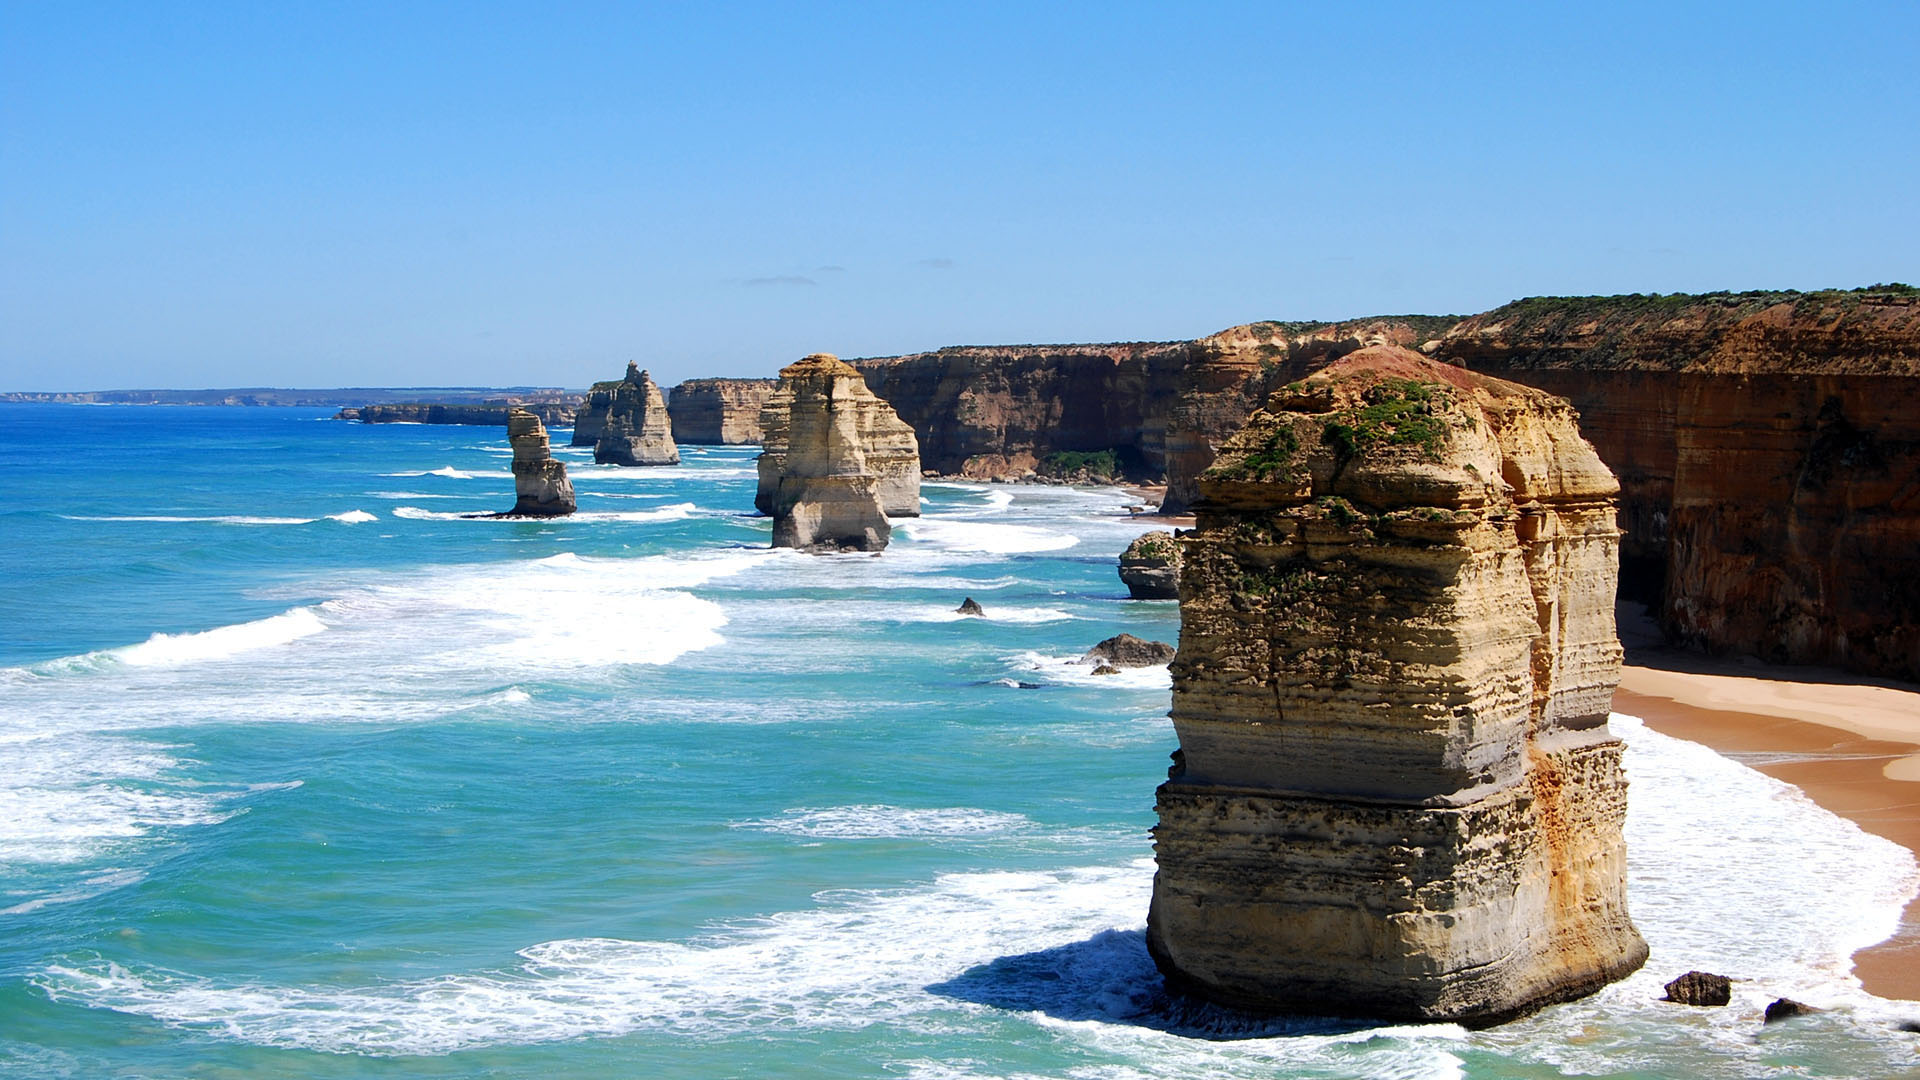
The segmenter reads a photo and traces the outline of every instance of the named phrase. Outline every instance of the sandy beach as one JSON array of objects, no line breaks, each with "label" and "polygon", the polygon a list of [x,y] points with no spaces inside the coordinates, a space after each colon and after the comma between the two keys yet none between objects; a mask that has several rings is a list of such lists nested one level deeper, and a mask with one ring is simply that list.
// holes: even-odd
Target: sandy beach
[{"label": "sandy beach", "polygon": [[[1859,679],[1823,669],[1775,668],[1707,658],[1646,645],[1635,648],[1635,621],[1622,612],[1622,635],[1629,645],[1628,660],[1615,701],[1615,710],[1640,717],[1657,731],[1700,743],[1802,789],[1814,802],[1920,854],[1920,689]],[[1886,998],[1920,1000],[1920,897],[1908,906],[1896,936],[1854,955],[1855,971],[1868,991]]]}]

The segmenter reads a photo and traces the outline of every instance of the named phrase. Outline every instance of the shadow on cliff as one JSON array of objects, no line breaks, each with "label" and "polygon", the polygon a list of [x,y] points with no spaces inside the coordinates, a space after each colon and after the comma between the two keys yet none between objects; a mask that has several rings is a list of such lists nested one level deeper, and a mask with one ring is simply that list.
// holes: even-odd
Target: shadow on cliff
[{"label": "shadow on cliff", "polygon": [[1144,931],[1108,930],[1082,941],[1040,951],[1002,957],[927,987],[929,992],[946,998],[1015,1011],[1036,1011],[1060,1020],[1127,1024],[1191,1038],[1222,1040],[1337,1034],[1366,1030],[1380,1024],[1330,1017],[1272,1017],[1244,1013],[1169,994],[1147,951]]}]

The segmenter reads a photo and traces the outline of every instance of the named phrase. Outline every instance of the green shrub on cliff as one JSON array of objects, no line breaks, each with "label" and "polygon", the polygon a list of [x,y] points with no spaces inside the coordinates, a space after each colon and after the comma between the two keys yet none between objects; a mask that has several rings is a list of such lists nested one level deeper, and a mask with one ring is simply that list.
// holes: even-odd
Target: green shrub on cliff
[{"label": "green shrub on cliff", "polygon": [[1345,410],[1328,421],[1323,429],[1323,441],[1343,460],[1375,445],[1416,447],[1430,458],[1437,458],[1443,445],[1447,424],[1440,411],[1441,399],[1435,395],[1438,385],[1407,379],[1387,379],[1364,393],[1365,405]]}]

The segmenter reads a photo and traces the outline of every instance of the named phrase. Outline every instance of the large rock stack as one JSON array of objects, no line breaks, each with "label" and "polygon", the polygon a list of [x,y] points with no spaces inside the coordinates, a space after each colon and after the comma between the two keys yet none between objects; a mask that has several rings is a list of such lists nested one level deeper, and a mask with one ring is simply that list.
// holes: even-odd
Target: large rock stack
[{"label": "large rock stack", "polygon": [[1581,436],[1565,400],[1445,365],[1392,345],[1363,349],[1276,393],[1200,479],[1196,531],[1183,539],[1182,624],[1172,715],[1182,749],[1160,793],[1149,948],[1174,987],[1223,1003],[1261,1010],[1491,1023],[1589,992],[1638,968],[1648,951],[1626,913],[1622,751],[1606,724],[1621,657],[1612,619],[1618,548],[1615,480]]},{"label": "large rock stack", "polygon": [[762,410],[777,388],[777,379],[702,378],[684,381],[673,388],[667,402],[676,443],[719,445],[759,444],[763,441],[761,422]]},{"label": "large rock stack", "polygon": [[516,504],[504,517],[553,517],[573,514],[577,508],[573,486],[567,476],[564,463],[552,459],[548,434],[538,415],[527,409],[516,406],[509,409],[507,417],[508,438],[513,452],[511,468],[515,483]]},{"label": "large rock stack", "polygon": [[754,503],[761,513],[773,514],[775,493],[784,470],[790,438],[791,414],[797,385],[786,378],[787,372],[808,364],[810,373],[829,370],[829,360],[844,390],[844,408],[850,410],[868,470],[876,476],[882,513],[890,517],[918,517],[921,474],[918,441],[914,429],[901,420],[888,403],[874,395],[859,372],[830,354],[814,354],[782,371],[782,381],[762,410],[760,419],[763,452],[758,461],[758,486]]},{"label": "large rock stack", "polygon": [[631,466],[676,465],[681,461],[671,433],[670,421],[663,395],[648,373],[630,362],[625,378],[612,389],[604,422],[594,447],[595,463]]},{"label": "large rock stack", "polygon": [[[883,510],[883,480],[870,459],[870,434],[876,427],[875,412],[887,408],[868,391],[859,373],[829,354],[813,354],[781,370],[781,385],[773,400],[783,404],[778,415],[781,438],[776,473],[765,511],[774,516],[773,546],[816,550],[882,550],[889,541],[891,530]],[[762,484],[765,489],[768,459],[776,453],[771,446],[760,456]]]}]

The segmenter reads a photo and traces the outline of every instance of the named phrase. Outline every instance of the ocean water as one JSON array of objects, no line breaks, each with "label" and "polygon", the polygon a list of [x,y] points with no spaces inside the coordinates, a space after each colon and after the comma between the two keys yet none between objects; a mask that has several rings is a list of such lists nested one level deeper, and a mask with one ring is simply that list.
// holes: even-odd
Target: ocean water
[{"label": "ocean water", "polygon": [[[1170,642],[1178,632],[1173,603],[1125,601],[1113,558],[1142,529],[1116,491],[936,484],[881,558],[767,551],[768,521],[752,516],[753,450],[686,447],[681,467],[617,470],[564,448],[583,513],[551,524],[462,519],[512,503],[504,435],[490,428],[345,425],[312,410],[0,406],[0,526],[8,567],[0,604],[0,1076],[11,1077],[1502,1077],[1883,1077],[1920,1073],[1919,1037],[1894,1030],[1920,1008],[1873,999],[1849,975],[1850,951],[1887,935],[1919,880],[1909,853],[1815,807],[1789,786],[1617,716],[1630,750],[1632,909],[1654,952],[1646,971],[1591,998],[1489,1031],[1306,1018],[1263,1022],[1168,1002],[1143,946],[1154,791],[1173,745],[1164,668],[1096,678],[1077,656],[1121,630]],[[1657,1003],[1660,983],[1692,967],[1738,976],[1732,1008],[1696,1011]],[[1759,1009],[1782,994],[1830,1011],[1763,1032]],[[966,595],[985,606],[984,620],[952,613]]]}]

